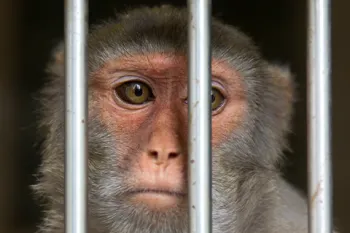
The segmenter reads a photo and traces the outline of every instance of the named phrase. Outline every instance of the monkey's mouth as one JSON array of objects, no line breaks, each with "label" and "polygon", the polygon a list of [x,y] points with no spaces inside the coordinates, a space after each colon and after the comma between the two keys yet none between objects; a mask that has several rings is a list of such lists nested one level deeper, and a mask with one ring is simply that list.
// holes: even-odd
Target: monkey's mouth
[{"label": "monkey's mouth", "polygon": [[130,200],[136,204],[140,204],[145,205],[149,208],[158,211],[166,211],[170,209],[168,208],[172,208],[175,207],[184,202],[186,194],[184,193],[171,190],[153,189],[136,189],[138,190],[133,190],[129,193],[130,195]]},{"label": "monkey's mouth", "polygon": [[136,189],[136,190],[129,191],[131,195],[144,194],[164,195],[176,197],[185,197],[187,193],[174,191],[169,190],[153,189]]}]

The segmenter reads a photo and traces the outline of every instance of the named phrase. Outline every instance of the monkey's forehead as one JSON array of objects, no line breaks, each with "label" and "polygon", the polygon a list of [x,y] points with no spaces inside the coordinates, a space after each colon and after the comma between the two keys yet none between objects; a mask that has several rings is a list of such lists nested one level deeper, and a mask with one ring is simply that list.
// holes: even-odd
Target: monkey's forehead
[{"label": "monkey's forehead", "polygon": [[[161,53],[171,53],[186,56],[188,49],[188,20],[189,16],[186,8],[177,8],[169,6],[163,6],[159,7],[145,7],[132,9],[105,23],[94,27],[91,32],[89,38],[89,64],[91,70],[95,70],[108,60],[114,59],[121,57],[132,56],[136,54]],[[244,68],[249,69],[252,67],[241,67],[241,64],[249,62],[250,66],[255,66],[260,57],[258,50],[247,36],[235,28],[224,24],[213,17],[211,31],[212,54],[214,58],[231,62],[238,70]]]}]

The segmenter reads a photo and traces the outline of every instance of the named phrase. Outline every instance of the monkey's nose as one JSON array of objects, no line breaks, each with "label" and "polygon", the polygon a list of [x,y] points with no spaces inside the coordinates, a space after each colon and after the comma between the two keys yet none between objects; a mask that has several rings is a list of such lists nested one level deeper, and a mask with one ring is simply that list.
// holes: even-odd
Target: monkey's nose
[{"label": "monkey's nose", "polygon": [[156,162],[156,164],[160,164],[168,162],[170,162],[169,160],[175,159],[179,157],[180,157],[181,152],[175,149],[162,149],[158,148],[160,149],[150,149],[148,152],[148,154],[149,158],[150,158]]}]

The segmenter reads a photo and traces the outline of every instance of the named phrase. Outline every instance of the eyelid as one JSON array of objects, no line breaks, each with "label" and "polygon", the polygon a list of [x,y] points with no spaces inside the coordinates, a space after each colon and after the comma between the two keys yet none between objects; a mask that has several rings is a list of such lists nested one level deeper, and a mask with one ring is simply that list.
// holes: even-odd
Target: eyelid
[{"label": "eyelid", "polygon": [[115,81],[113,82],[114,86],[119,86],[125,83],[130,82],[142,82],[148,85],[149,86],[151,86],[147,80],[142,77],[131,75],[133,76],[129,75],[124,75],[126,76],[122,76]]},{"label": "eyelid", "polygon": [[224,99],[227,99],[227,95],[228,95],[223,85],[219,82],[215,80],[212,80],[212,88],[215,88],[216,89],[223,95]]},{"label": "eyelid", "polygon": [[134,75],[126,75],[122,76],[115,81],[114,80],[113,87],[114,89],[126,83],[131,82],[141,82],[148,86],[153,95],[156,96],[156,93],[154,88],[150,81],[149,82],[146,78]]}]

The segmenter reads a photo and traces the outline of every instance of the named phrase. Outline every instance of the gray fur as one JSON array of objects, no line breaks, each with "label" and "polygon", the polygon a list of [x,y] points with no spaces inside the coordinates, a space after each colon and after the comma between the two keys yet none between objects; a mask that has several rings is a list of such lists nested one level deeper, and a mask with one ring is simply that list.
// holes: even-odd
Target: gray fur
[{"label": "gray fur", "polygon": [[[288,70],[270,64],[261,57],[258,50],[250,39],[233,27],[224,24],[213,19],[213,57],[225,60],[244,77],[245,92],[248,98],[248,112],[244,124],[237,129],[225,143],[213,149],[213,221],[215,233],[289,233],[293,232],[307,233],[306,201],[291,187],[282,180],[278,169],[283,160],[282,152],[287,147],[286,136],[289,131],[293,100],[293,81]],[[127,179],[130,175],[127,167],[118,166],[120,139],[111,136],[107,127],[99,121],[99,116],[90,114],[89,119],[89,233],[187,233],[188,218],[186,208],[178,208],[162,214],[152,212],[142,207],[131,206],[123,202],[123,194],[128,187],[123,186],[123,179]],[[141,8],[129,11],[93,29],[89,37],[89,73],[96,71],[108,60],[137,53],[162,52],[181,54],[185,55],[187,51],[187,10],[166,6],[157,8]],[[43,161],[39,171],[40,178],[38,183],[34,188],[38,196],[45,197],[46,215],[40,227],[42,233],[63,233],[64,197],[64,126],[64,77],[62,61],[55,59],[48,68],[50,80],[41,93],[41,113],[40,128],[45,134],[45,142],[43,146]],[[91,89],[89,96],[90,100],[94,100],[94,93]],[[61,45],[55,55],[63,52]],[[90,105],[90,112],[95,107]]]}]

